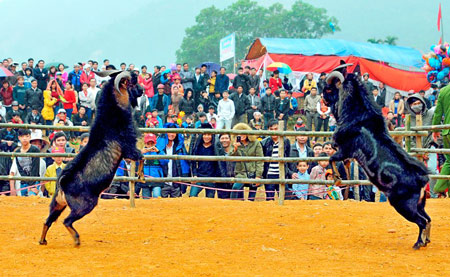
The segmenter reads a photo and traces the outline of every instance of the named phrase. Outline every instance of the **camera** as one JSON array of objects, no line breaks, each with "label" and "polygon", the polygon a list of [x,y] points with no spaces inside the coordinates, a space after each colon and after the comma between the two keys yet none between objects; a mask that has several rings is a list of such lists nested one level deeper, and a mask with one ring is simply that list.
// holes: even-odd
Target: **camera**
[{"label": "camera", "polygon": [[241,136],[237,136],[236,138],[236,142],[240,143],[241,141]]}]

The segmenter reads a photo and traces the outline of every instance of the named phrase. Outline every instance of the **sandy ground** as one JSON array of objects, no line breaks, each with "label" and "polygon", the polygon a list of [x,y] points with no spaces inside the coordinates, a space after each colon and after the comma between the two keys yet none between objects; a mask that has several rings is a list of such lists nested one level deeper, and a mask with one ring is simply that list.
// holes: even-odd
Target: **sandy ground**
[{"label": "sandy ground", "polygon": [[72,240],[60,220],[51,227],[47,238],[48,246],[38,245],[42,224],[47,215],[49,199],[9,197],[0,197],[0,245],[1,276],[31,275],[36,276],[50,275],[69,276],[89,275],[94,276],[142,275],[153,276],[299,276],[303,275],[318,276],[362,275],[373,276],[449,276],[450,230],[449,199],[430,200],[427,204],[429,213],[433,220],[431,242],[427,248],[417,251],[411,249],[418,231],[416,226],[404,220],[387,203],[366,203],[347,201],[287,201],[285,206],[279,206],[273,202],[246,202],[199,198],[136,200],[137,208],[131,209],[127,200],[102,200],[93,212],[74,224],[81,236],[81,248],[74,248]]}]

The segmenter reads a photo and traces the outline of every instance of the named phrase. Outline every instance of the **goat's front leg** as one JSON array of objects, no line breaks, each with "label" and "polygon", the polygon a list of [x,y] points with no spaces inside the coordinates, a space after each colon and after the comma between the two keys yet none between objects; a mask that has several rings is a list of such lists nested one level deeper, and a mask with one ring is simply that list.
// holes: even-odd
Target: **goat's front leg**
[{"label": "goat's front leg", "polygon": [[332,166],[333,174],[333,176],[335,183],[336,186],[342,186],[342,179],[338,170],[337,165],[336,167],[336,162],[343,161],[347,159],[348,157],[344,152],[342,149],[342,147],[340,147],[329,159]]},{"label": "goat's front leg", "polygon": [[124,153],[124,158],[128,158],[134,161],[139,161],[139,164],[137,172],[136,171],[138,178],[138,182],[145,183],[145,179],[143,171],[144,161],[145,163],[144,157],[140,150],[136,149],[138,148],[134,148]]}]

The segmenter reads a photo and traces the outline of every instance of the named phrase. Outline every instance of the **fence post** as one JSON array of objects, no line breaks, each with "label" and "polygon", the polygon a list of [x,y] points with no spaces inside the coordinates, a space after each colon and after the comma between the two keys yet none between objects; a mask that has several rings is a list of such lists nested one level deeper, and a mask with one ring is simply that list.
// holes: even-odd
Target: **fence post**
[{"label": "fence post", "polygon": [[[422,126],[422,114],[417,114],[416,117],[416,127]],[[422,148],[422,140],[421,136],[416,136],[416,148]],[[423,162],[423,154],[418,153],[416,153],[420,155],[416,156],[418,160]]]},{"label": "fence post", "polygon": [[[406,114],[406,116],[405,127],[406,131],[411,131],[411,119],[410,114]],[[410,136],[406,135],[405,140],[406,151],[409,153],[410,153],[411,145],[411,140]]]},{"label": "fence post", "polygon": [[[134,181],[130,181],[129,184],[130,202],[130,206],[133,208],[135,208],[135,183]],[[130,171],[130,177],[135,177],[136,163],[135,161],[132,161]]]},{"label": "fence post", "polygon": [[[355,160],[353,160],[353,167],[354,165],[353,172],[353,180],[359,180],[359,165],[357,161]],[[356,201],[360,201],[361,197],[360,196],[360,189],[359,191],[360,186],[359,185],[355,185],[354,188],[354,193],[355,199]],[[349,186],[348,189],[346,190],[349,190]]]},{"label": "fence post", "polygon": [[[282,181],[279,188],[279,205],[283,205],[284,204],[285,194],[285,184],[283,181],[285,179],[285,163],[283,162],[279,162],[279,177]],[[280,158],[284,158],[284,137],[280,135],[279,140],[278,154]],[[278,126],[279,131],[284,131],[284,120],[280,120]]]}]

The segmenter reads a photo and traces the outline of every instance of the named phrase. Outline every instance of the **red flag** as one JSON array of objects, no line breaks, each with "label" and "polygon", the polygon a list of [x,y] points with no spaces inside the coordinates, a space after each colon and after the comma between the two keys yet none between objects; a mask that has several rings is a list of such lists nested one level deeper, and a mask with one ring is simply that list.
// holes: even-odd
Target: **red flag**
[{"label": "red flag", "polygon": [[438,15],[437,26],[439,32],[440,30],[442,17],[441,12],[441,4],[439,4],[439,8]]},{"label": "red flag", "polygon": [[442,37],[440,37],[440,39],[438,45],[441,45],[442,43]]}]

